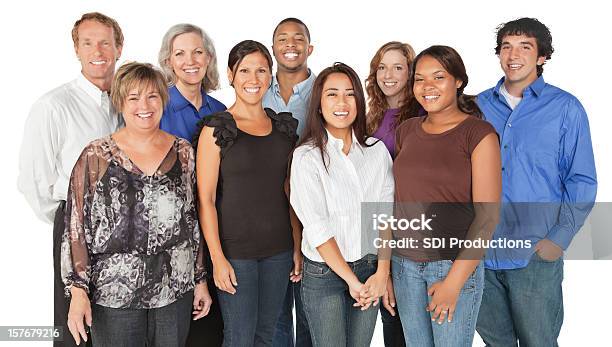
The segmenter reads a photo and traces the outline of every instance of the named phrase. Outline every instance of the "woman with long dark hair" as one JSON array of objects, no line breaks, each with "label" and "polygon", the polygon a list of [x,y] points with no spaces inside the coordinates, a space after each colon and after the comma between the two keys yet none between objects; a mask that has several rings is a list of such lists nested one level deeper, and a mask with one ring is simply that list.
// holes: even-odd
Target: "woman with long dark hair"
[{"label": "woman with long dark hair", "polygon": [[[409,83],[414,95],[411,107],[422,106],[427,114],[423,116],[409,119],[400,125],[397,132],[397,154],[394,164],[396,214],[403,218],[431,218],[429,231],[393,231],[396,239],[412,237],[420,247],[396,249],[391,261],[395,294],[407,345],[426,346],[471,346],[483,290],[484,275],[482,262],[483,250],[451,245],[452,240],[473,241],[490,237],[497,222],[496,207],[501,195],[501,169],[498,137],[492,126],[484,120],[474,98],[463,93],[469,80],[462,59],[454,49],[446,46],[433,46],[421,52],[415,59]],[[432,239],[442,240],[446,243],[434,249]]]},{"label": "woman with long dark hair", "polygon": [[390,155],[382,143],[366,135],[365,97],[357,74],[345,64],[337,63],[321,72],[314,83],[304,137],[293,153],[290,179],[291,203],[303,226],[304,276],[302,280],[302,298],[314,346],[369,346],[375,326],[377,310],[369,306],[385,293],[389,270],[389,258],[377,260],[377,255],[367,253],[367,243],[360,227],[361,202],[391,201],[393,196],[392,164]]}]

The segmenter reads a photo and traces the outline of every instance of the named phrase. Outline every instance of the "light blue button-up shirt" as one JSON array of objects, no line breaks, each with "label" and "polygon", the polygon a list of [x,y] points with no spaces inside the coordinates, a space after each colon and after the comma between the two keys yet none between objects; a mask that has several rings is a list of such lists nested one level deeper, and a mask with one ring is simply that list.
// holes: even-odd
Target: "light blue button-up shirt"
[{"label": "light blue button-up shirt", "polygon": [[267,91],[262,102],[264,107],[270,108],[278,113],[283,112],[290,112],[298,121],[297,135],[302,136],[305,127],[306,119],[306,114],[310,100],[312,88],[316,75],[309,69],[308,71],[309,75],[307,79],[297,84],[293,88],[293,92],[287,104],[286,105],[280,93],[280,88],[276,76],[273,76],[270,88]]},{"label": "light blue button-up shirt", "polygon": [[509,269],[526,267],[533,252],[534,244],[545,238],[566,249],[574,236],[582,226],[594,203],[597,189],[596,171],[587,115],[577,98],[567,92],[549,84],[541,76],[523,91],[522,100],[513,111],[500,92],[503,78],[494,87],[479,94],[477,101],[487,120],[494,126],[500,137],[502,168],[502,207],[500,221],[493,238],[503,238],[518,240],[531,240],[532,248],[505,248],[489,249],[485,263],[488,269]]}]

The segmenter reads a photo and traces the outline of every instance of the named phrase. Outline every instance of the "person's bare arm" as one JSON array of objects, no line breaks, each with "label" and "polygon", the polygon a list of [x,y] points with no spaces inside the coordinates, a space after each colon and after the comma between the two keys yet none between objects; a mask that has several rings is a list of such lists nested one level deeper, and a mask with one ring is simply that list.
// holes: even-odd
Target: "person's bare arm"
[{"label": "person's bare arm", "polygon": [[218,180],[218,175],[221,159],[220,148],[215,142],[215,138],[213,134],[214,128],[210,127],[204,127],[199,138],[196,159],[196,167],[198,194],[199,202],[198,215],[202,231],[208,247],[213,264],[213,275],[215,286],[222,290],[234,295],[236,291],[237,280],[233,269],[223,252],[219,236],[219,231],[216,204],[216,192]]},{"label": "person's bare arm", "polygon": [[[490,238],[499,218],[499,204],[501,193],[501,162],[498,138],[494,132],[484,137],[476,147],[471,155],[472,169],[472,191],[475,213],[475,217],[465,239]],[[428,294],[433,297],[426,309],[432,312],[432,320],[437,320],[440,325],[448,315],[448,322],[452,321],[457,299],[464,284],[480,262],[485,250],[480,249],[461,250],[444,280],[433,284],[429,289]]]}]

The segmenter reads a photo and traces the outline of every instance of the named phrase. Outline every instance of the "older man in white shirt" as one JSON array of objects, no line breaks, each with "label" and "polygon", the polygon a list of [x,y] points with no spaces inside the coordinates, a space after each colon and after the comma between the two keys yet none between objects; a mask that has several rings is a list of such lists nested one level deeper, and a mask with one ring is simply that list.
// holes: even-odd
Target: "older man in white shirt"
[{"label": "older man in white shirt", "polygon": [[55,341],[54,346],[74,346],[74,341],[70,338],[66,325],[68,308],[68,302],[64,296],[64,286],[60,274],[59,261],[61,238],[64,227],[64,208],[71,171],[81,152],[89,142],[114,132],[121,126],[122,122],[109,101],[109,92],[115,69],[115,64],[121,54],[123,43],[123,33],[115,20],[100,13],[95,12],[85,14],[75,22],[72,32],[75,51],[81,65],[81,72],[76,79],[52,90],[40,98],[32,107],[26,123],[20,155],[18,187],[38,217],[48,223],[54,223],[53,240],[54,284],[54,326],[64,326],[64,341]]}]

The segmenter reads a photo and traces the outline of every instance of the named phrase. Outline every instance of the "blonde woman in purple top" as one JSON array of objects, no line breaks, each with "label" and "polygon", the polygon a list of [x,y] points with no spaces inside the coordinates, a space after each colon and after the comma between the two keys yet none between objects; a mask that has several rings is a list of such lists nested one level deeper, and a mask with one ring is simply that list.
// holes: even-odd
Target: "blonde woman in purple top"
[{"label": "blonde woman in purple top", "polygon": [[[406,86],[410,76],[410,66],[416,54],[410,44],[392,41],[381,46],[372,59],[370,65],[370,72],[366,82],[366,89],[368,96],[367,131],[374,137],[380,139],[385,145],[394,159],[395,155],[395,129],[403,120],[417,115],[419,110],[415,112],[408,109],[408,101],[411,96],[410,90]],[[395,300],[391,281],[387,281],[389,296],[382,299],[387,303],[380,308],[385,346],[405,346],[404,338],[400,319],[395,309]]]},{"label": "blonde woman in purple top", "polygon": [[409,67],[415,56],[415,52],[409,44],[396,41],[391,41],[380,47],[372,59],[370,65],[370,72],[366,82],[366,89],[368,96],[367,130],[369,134],[383,141],[391,154],[394,158],[395,132],[397,125],[406,119],[417,115],[418,110],[410,110],[408,101],[412,94],[406,86],[409,78]]}]

